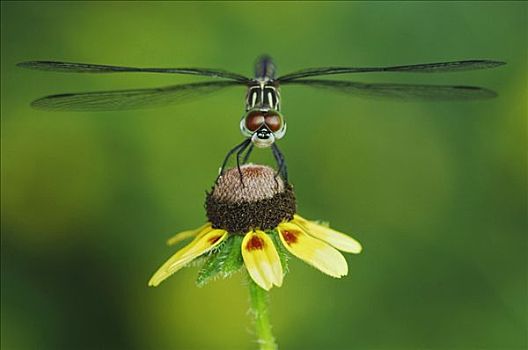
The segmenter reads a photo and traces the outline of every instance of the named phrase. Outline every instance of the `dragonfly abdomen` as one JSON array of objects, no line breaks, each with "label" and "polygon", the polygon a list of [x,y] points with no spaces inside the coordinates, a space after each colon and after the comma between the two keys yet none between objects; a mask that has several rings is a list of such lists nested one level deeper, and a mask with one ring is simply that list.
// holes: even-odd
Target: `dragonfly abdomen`
[{"label": "dragonfly abdomen", "polygon": [[255,78],[258,80],[272,80],[276,78],[276,67],[271,57],[267,55],[261,55],[257,60],[255,67]]}]

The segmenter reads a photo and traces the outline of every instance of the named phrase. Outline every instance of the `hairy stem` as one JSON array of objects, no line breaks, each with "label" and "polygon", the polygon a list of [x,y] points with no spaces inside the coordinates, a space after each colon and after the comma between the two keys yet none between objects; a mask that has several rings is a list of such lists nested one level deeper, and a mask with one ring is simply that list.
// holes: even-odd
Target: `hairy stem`
[{"label": "hairy stem", "polygon": [[260,287],[248,276],[248,282],[251,308],[251,312],[254,318],[255,329],[260,350],[277,350],[277,345],[271,331],[271,325],[269,320],[268,307],[269,302],[268,297],[268,293]]}]

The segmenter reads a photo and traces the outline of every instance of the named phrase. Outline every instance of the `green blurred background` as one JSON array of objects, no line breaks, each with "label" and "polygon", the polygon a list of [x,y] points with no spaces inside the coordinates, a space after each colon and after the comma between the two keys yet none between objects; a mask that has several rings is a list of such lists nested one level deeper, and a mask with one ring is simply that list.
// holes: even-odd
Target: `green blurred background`
[{"label": "green blurred background", "polygon": [[[282,91],[284,113],[290,126],[286,137],[278,143],[286,155],[301,215],[329,220],[334,227],[354,236],[365,245],[362,255],[348,257],[350,275],[342,280],[333,280],[294,258],[283,288],[271,291],[273,328],[282,349],[527,349],[527,221],[526,184],[527,48],[527,4],[522,2],[387,3],[305,2],[289,3],[115,2],[1,2],[2,200],[2,255],[1,344],[3,349],[256,349],[249,322],[247,292],[241,275],[197,288],[194,284],[197,268],[184,269],[157,288],[147,288],[148,277],[174,251],[163,243],[172,234],[204,223],[203,192],[211,186],[225,152],[242,139],[237,125],[243,111],[244,88],[236,88],[188,104],[148,110],[100,113],[57,113],[32,110],[29,101],[51,93],[160,86],[206,80],[200,77],[147,74],[82,75],[31,71],[14,67],[17,62],[36,58],[120,65],[174,67],[189,66],[220,68],[251,75],[256,56],[267,52],[275,58],[280,74],[307,67],[330,65],[393,65],[463,59],[486,58],[507,61],[509,65],[492,70],[434,75],[377,74],[342,77],[361,81],[483,85],[499,92],[499,98],[487,101],[444,103],[407,103],[362,99],[301,87],[285,87]],[[273,163],[268,152],[257,152],[253,161]]]}]

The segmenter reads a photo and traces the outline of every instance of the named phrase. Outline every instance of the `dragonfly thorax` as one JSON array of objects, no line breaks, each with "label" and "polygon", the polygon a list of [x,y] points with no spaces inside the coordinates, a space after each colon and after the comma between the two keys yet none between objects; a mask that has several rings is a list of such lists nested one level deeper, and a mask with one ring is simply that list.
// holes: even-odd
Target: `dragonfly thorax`
[{"label": "dragonfly thorax", "polygon": [[280,111],[280,94],[278,89],[271,80],[258,80],[253,84],[248,87],[248,91],[246,97],[246,111],[257,108],[265,110],[270,109]]}]

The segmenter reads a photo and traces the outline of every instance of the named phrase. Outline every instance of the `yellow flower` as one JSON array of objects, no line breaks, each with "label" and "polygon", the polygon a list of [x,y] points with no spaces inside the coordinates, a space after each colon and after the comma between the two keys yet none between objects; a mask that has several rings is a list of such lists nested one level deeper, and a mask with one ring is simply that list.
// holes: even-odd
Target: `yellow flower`
[{"label": "yellow flower", "polygon": [[149,281],[149,286],[156,286],[193,260],[215,249],[234,236],[243,236],[240,247],[243,263],[253,281],[263,289],[269,290],[274,286],[280,287],[283,281],[284,271],[279,254],[272,235],[276,234],[280,239],[275,242],[281,242],[288,252],[330,276],[339,278],[348,274],[348,265],[340,251],[356,254],[361,252],[362,248],[359,242],[346,235],[314,221],[310,221],[296,214],[295,200],[291,186],[277,179],[272,168],[255,165],[242,166],[243,185],[236,169],[226,172],[208,195],[206,206],[209,222],[195,230],[181,232],[168,240],[168,244],[172,245],[189,238],[194,238],[190,243],[178,251],[157,270]]}]

